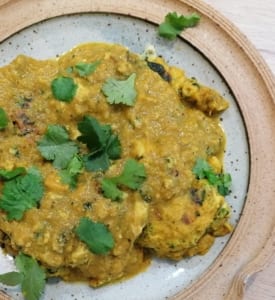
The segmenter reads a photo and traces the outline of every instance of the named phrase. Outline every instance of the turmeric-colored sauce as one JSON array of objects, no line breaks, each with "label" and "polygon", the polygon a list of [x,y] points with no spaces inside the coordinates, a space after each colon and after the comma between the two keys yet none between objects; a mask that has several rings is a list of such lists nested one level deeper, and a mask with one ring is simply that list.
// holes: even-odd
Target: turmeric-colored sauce
[{"label": "turmeric-colored sauce", "polygon": [[[184,72],[168,65],[160,58],[154,58],[149,62],[120,45],[97,43],[78,45],[57,59],[39,60],[21,55],[8,65],[0,68],[0,107],[6,112],[9,121],[7,127],[0,131],[0,169],[11,170],[20,167],[28,168],[34,166],[42,173],[44,188],[44,193],[39,205],[28,209],[20,220],[8,220],[6,211],[0,208],[0,242],[5,252],[15,255],[21,252],[34,258],[47,270],[48,276],[58,276],[69,281],[88,281],[91,286],[98,286],[131,276],[145,269],[153,256],[177,260],[190,256],[206,253],[216,237],[230,232],[229,209],[224,197],[218,193],[216,186],[210,184],[204,179],[198,179],[192,171],[198,157],[206,160],[218,174],[223,171],[223,155],[225,147],[225,135],[219,124],[219,115],[229,105],[217,92],[185,76]],[[37,146],[49,125],[60,125],[67,129],[70,139],[75,140],[80,134],[76,124],[85,116],[91,116],[103,124],[108,124],[120,139],[122,152],[119,159],[111,161],[111,165],[106,171],[94,172],[83,170],[79,175],[76,187],[72,189],[60,179],[59,170],[41,156]],[[122,186],[124,195],[121,201],[113,201],[104,195],[100,187],[100,181],[104,176],[111,177],[120,174],[124,164],[129,157],[144,165],[147,177],[140,189],[132,190]],[[76,236],[75,229],[82,216],[106,225],[114,238],[114,247],[106,254],[95,254]],[[134,106],[108,103],[101,87],[108,78],[124,79],[136,73],[135,86],[137,95]],[[58,75],[73,78],[78,87],[71,102],[58,101],[52,94],[51,83]],[[80,62],[93,63],[100,62],[93,73],[83,77],[69,69]],[[0,180],[0,204],[2,191],[5,183]],[[162,66],[162,73],[153,69]]]}]

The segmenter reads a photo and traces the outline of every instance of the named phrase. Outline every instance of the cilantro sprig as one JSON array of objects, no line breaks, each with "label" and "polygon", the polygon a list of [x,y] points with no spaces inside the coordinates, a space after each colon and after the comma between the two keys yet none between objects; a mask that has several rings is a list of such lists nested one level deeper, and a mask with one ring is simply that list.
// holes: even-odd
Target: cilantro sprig
[{"label": "cilantro sprig", "polygon": [[108,228],[105,224],[99,222],[95,222],[88,218],[82,217],[77,227],[75,228],[75,232],[79,239],[86,244],[90,251],[96,254],[106,254],[112,250],[114,246],[114,239],[112,234]]},{"label": "cilantro sprig", "polygon": [[76,142],[71,140],[67,131],[64,126],[58,125],[49,125],[45,134],[37,143],[38,149],[43,157],[47,160],[52,161],[55,168],[59,170],[59,174],[62,182],[69,185],[71,189],[77,188],[76,187],[78,176],[82,171],[83,163],[81,159],[78,154],[79,148]]},{"label": "cilantro sprig", "polygon": [[0,169],[0,181],[1,179],[7,181],[12,179],[16,177],[25,173],[26,173],[26,169],[23,167],[18,167],[12,170],[10,170]]},{"label": "cilantro sprig", "polygon": [[61,170],[60,173],[61,181],[64,183],[69,185],[71,189],[75,189],[77,185],[77,183],[78,175],[82,172],[83,166],[83,162],[81,158],[77,155],[75,155],[68,164],[65,169]]},{"label": "cilantro sprig", "polygon": [[163,23],[161,23],[158,29],[158,32],[160,36],[171,40],[175,39],[177,35],[187,28],[196,26],[200,20],[200,16],[198,14],[194,13],[190,15],[185,16],[183,15],[179,15],[175,12],[169,12],[165,17],[165,19]]},{"label": "cilantro sprig", "polygon": [[26,174],[22,174],[15,170],[14,173],[16,176],[5,182],[2,191],[2,195],[0,199],[0,208],[6,212],[8,220],[20,220],[23,216],[26,211],[32,208],[37,206],[42,198],[44,193],[43,179],[38,169],[33,168],[28,169]]},{"label": "cilantro sprig", "polygon": [[71,77],[60,76],[56,78],[51,82],[51,87],[52,93],[55,98],[60,101],[67,102],[71,102],[76,94],[76,93],[78,86]]},{"label": "cilantro sprig", "polygon": [[85,116],[82,121],[78,122],[78,128],[81,134],[78,138],[79,141],[87,145],[90,152],[84,156],[84,162],[85,166],[88,171],[97,171],[101,170],[103,171],[108,169],[110,165],[110,159],[114,160],[120,158],[121,152],[121,145],[118,136],[115,134],[113,132],[110,125],[102,125],[94,118],[90,116]]},{"label": "cilantro sprig", "polygon": [[6,285],[12,286],[21,285],[21,289],[26,300],[39,300],[39,299],[43,292],[45,287],[46,274],[44,270],[38,263],[35,259],[22,253],[18,253],[20,254],[15,258],[15,263],[17,268],[20,272],[9,272],[4,274],[0,274],[0,282]]},{"label": "cilantro sprig", "polygon": [[58,125],[49,125],[45,134],[38,142],[38,149],[43,157],[47,160],[53,161],[53,165],[58,169],[62,169],[66,168],[68,164],[72,159],[74,155],[78,153],[78,147],[75,142],[70,140],[69,135],[67,131],[64,126]]},{"label": "cilantro sprig", "polygon": [[100,61],[96,61],[92,63],[80,62],[75,65],[73,69],[77,72],[79,76],[83,77],[88,76],[95,72],[96,69],[100,63]]},{"label": "cilantro sprig", "polygon": [[106,198],[109,198],[114,201],[118,201],[123,199],[123,191],[119,188],[122,186],[127,187],[133,190],[138,190],[146,179],[146,173],[144,165],[140,163],[133,159],[128,159],[125,164],[123,170],[121,174],[115,177],[108,178],[104,178],[101,182],[101,186],[103,194]]},{"label": "cilantro sprig", "polygon": [[225,196],[231,193],[230,188],[232,183],[232,179],[230,174],[228,173],[218,173],[220,174],[215,173],[213,169],[209,164],[208,162],[201,158],[198,158],[192,170],[194,175],[199,179],[207,179],[208,183],[212,185],[216,186],[219,193],[224,196]]},{"label": "cilantro sprig", "polygon": [[5,285],[11,286],[15,286],[21,284],[21,283],[23,279],[23,275],[22,274],[18,272],[12,271],[13,272],[3,273],[5,274],[0,274],[0,282]]},{"label": "cilantro sprig", "polygon": [[6,128],[8,124],[8,117],[4,109],[0,107],[0,130],[2,130]]},{"label": "cilantro sprig", "polygon": [[87,146],[88,150],[88,154],[79,153],[79,146],[77,142],[70,139],[69,135],[65,127],[58,125],[49,125],[45,134],[37,143],[38,149],[43,157],[47,160],[52,161],[54,167],[60,170],[59,174],[63,183],[67,184],[72,188],[76,188],[78,175],[82,172],[83,166],[89,171],[104,171],[108,169],[110,165],[110,160],[112,160],[120,158],[121,152],[121,145],[118,136],[113,133],[111,126],[106,124],[102,125],[94,118],[90,116],[85,116],[78,124],[78,128],[81,134],[77,140]]},{"label": "cilantro sprig", "polygon": [[135,87],[135,83],[136,75],[137,74],[133,73],[125,80],[117,80],[113,78],[108,78],[104,84],[103,85],[102,90],[103,94],[107,97],[107,102],[111,104],[122,104],[130,106],[134,106],[137,95],[137,93]]}]

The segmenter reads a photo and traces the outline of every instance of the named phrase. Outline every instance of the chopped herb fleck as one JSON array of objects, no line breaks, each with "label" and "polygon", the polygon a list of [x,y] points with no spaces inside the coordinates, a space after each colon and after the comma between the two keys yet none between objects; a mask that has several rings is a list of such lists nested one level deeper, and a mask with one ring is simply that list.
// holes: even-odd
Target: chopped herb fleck
[{"label": "chopped herb fleck", "polygon": [[2,130],[6,128],[8,124],[8,117],[4,109],[0,107],[0,130]]},{"label": "chopped herb fleck", "polygon": [[207,179],[209,183],[210,184],[216,186],[219,193],[224,196],[225,196],[231,193],[230,189],[232,181],[231,175],[227,173],[224,173],[216,174],[212,168],[208,163],[208,162],[200,158],[196,161],[194,168],[193,166],[193,172],[199,180],[200,179]]}]

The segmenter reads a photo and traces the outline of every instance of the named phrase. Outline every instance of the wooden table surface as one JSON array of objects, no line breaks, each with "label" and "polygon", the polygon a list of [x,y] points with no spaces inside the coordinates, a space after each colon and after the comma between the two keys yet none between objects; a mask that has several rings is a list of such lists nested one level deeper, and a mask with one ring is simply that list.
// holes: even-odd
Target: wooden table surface
[{"label": "wooden table surface", "polygon": [[[263,57],[275,76],[275,0],[264,0],[266,1],[257,0],[203,0],[221,13],[237,26],[241,32],[245,34]],[[267,268],[253,276],[250,281],[244,300],[266,300],[275,299],[275,253],[274,257]]]}]

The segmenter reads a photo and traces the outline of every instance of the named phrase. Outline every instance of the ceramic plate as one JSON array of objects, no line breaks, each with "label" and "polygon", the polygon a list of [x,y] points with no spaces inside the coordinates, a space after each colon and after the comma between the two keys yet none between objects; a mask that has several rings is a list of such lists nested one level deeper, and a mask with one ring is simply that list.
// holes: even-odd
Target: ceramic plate
[{"label": "ceramic plate", "polygon": [[[196,77],[201,82],[218,90],[230,103],[230,108],[221,117],[221,122],[227,137],[227,149],[225,155],[225,168],[233,177],[232,192],[227,199],[232,209],[231,221],[235,228],[232,234],[216,240],[215,244],[206,255],[175,262],[154,259],[151,266],[144,272],[131,279],[93,290],[84,284],[70,284],[59,281],[49,281],[42,299],[97,299],[158,300],[176,297],[187,299],[196,295],[196,300],[208,294],[213,299],[222,299],[228,293],[236,293],[236,288],[230,290],[230,286],[240,267],[244,267],[259,251],[271,231],[271,221],[274,213],[265,208],[271,203],[271,194],[265,188],[270,180],[264,181],[270,169],[270,163],[275,156],[271,153],[273,145],[271,140],[268,149],[262,148],[272,131],[275,119],[272,99],[274,95],[270,85],[268,72],[264,65],[260,69],[256,64],[257,57],[253,48],[241,49],[236,47],[245,42],[243,37],[234,29],[230,35],[227,26],[232,26],[218,16],[211,17],[211,9],[198,1],[166,2],[154,0],[150,5],[159,9],[152,13],[147,12],[146,3],[138,4],[130,0],[118,7],[114,1],[94,1],[93,5],[86,1],[77,6],[77,1],[71,1],[70,7],[51,0],[44,4],[27,1],[10,1],[0,9],[0,17],[7,19],[6,27],[0,30],[0,66],[7,64],[19,54],[25,54],[40,59],[44,59],[57,56],[80,43],[99,41],[123,44],[133,52],[142,53],[149,44],[154,45],[157,53],[163,56],[169,64],[177,66],[185,70],[188,76]],[[202,20],[198,27],[188,30],[172,43],[157,36],[157,25],[169,11],[187,12],[196,11],[201,14]],[[14,269],[12,258],[6,256],[0,252],[1,274]],[[19,289],[0,287],[15,299],[23,299]],[[267,218],[266,225],[261,222],[259,216]],[[256,126],[264,120],[262,131]],[[255,202],[257,196],[261,195],[261,203]],[[270,154],[269,161],[264,160],[266,154]],[[262,167],[266,167],[263,179]],[[251,226],[251,218],[257,218]],[[217,23],[225,28],[216,28]],[[14,25],[10,20],[17,20]],[[261,100],[257,97],[261,93]]]}]

